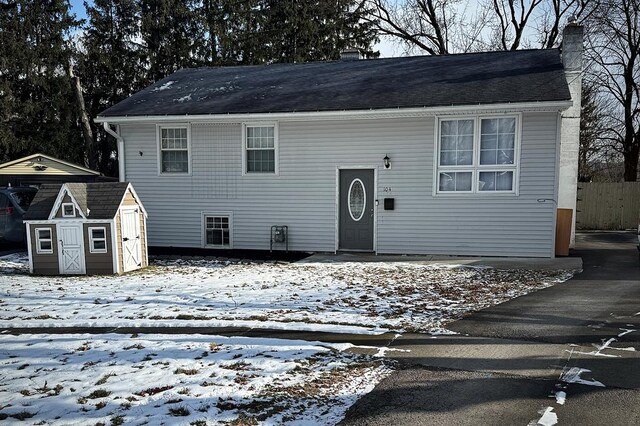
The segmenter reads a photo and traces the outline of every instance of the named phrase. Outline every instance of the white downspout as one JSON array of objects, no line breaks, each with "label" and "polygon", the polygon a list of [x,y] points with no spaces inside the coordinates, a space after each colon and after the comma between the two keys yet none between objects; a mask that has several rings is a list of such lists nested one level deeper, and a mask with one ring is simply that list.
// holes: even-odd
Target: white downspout
[{"label": "white downspout", "polygon": [[119,181],[122,182],[126,181],[125,172],[125,167],[124,144],[124,140],[117,132],[113,130],[108,122],[103,122],[103,127],[106,132],[114,137],[117,141],[117,150],[119,170]]}]

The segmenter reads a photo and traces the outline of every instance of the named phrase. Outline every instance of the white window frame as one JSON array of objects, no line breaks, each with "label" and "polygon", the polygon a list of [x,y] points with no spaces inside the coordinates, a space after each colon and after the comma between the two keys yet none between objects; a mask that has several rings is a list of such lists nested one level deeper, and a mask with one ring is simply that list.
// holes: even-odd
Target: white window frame
[{"label": "white window frame", "polygon": [[[36,228],[34,229],[36,240],[36,254],[53,254],[53,230],[48,227],[43,228]],[[42,249],[41,244],[44,241],[48,241],[52,247],[48,250]],[[49,231],[49,238],[40,238],[40,231]]]},{"label": "white window frame", "polygon": [[[202,229],[201,240],[201,245],[203,248],[226,249],[233,249],[233,216],[232,212],[201,212],[201,225]],[[207,230],[206,225],[206,217],[224,217],[228,218],[229,228],[229,245],[215,245],[207,244],[206,233]]]},{"label": "white window frame", "polygon": [[[90,253],[94,254],[103,253],[108,253],[108,248],[106,226],[98,226],[94,227],[89,227],[87,228],[89,243]],[[102,230],[104,234],[104,238],[99,238],[93,239],[93,230]],[[96,249],[94,245],[95,241],[104,241],[105,245],[105,249]]]},{"label": "white window frame", "polygon": [[[66,203],[62,203],[61,206],[61,216],[65,218],[73,218],[77,217],[74,203],[70,202]],[[70,206],[72,210],[72,214],[65,214],[65,207],[69,207]]]},{"label": "white window frame", "polygon": [[[522,128],[522,113],[502,113],[500,114],[483,114],[451,116],[438,116],[435,120],[434,139],[434,157],[433,196],[467,196],[471,195],[484,197],[489,196],[519,196],[520,154]],[[480,165],[481,119],[514,118],[515,122],[514,165]],[[473,160],[471,165],[462,165],[458,166],[440,165],[440,148],[441,142],[440,138],[441,122],[452,120],[473,120],[474,133],[473,140]],[[479,191],[479,172],[490,172],[513,171],[513,189],[506,191]],[[472,172],[472,182],[471,191],[440,191],[440,174],[444,172]]]},{"label": "white window frame", "polygon": [[[244,122],[242,125],[242,175],[259,176],[279,176],[279,122]],[[273,127],[274,131],[274,172],[252,172],[247,170],[247,127]]]},{"label": "white window frame", "polygon": [[[158,176],[190,176],[192,172],[192,157],[191,134],[191,125],[188,123],[167,123],[165,124],[156,124],[157,164]],[[187,165],[188,167],[187,172],[162,172],[162,129],[186,129],[187,133],[187,152],[188,160]],[[171,149],[167,150],[171,152]],[[182,149],[177,151],[183,151]]]}]

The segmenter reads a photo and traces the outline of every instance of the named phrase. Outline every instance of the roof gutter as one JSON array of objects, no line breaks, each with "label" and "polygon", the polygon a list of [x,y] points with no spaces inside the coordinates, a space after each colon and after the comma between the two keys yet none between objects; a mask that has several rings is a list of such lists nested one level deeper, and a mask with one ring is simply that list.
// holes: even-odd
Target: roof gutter
[{"label": "roof gutter", "polygon": [[173,115],[155,115],[96,117],[95,122],[110,123],[171,122],[230,122],[282,120],[292,121],[323,120],[375,119],[386,118],[406,118],[421,117],[450,114],[458,114],[516,112],[549,111],[557,112],[565,110],[573,105],[572,100],[557,101],[487,104],[431,107],[405,108],[394,108],[359,110],[325,111],[312,111],[269,113],[217,114]]},{"label": "roof gutter", "polygon": [[125,179],[125,167],[124,144],[124,139],[120,136],[118,132],[113,130],[110,124],[106,121],[98,121],[96,118],[96,122],[102,122],[105,131],[116,139],[117,143],[118,164],[119,170],[119,181],[124,183]]}]

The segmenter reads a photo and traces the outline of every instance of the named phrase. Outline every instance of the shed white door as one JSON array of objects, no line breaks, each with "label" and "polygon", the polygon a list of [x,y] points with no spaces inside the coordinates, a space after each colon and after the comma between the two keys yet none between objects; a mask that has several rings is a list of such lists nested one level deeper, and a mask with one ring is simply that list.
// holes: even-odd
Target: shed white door
[{"label": "shed white door", "polygon": [[59,269],[61,274],[85,274],[84,248],[82,228],[82,224],[59,224],[57,227],[59,258]]},{"label": "shed white door", "polygon": [[140,229],[140,223],[137,209],[127,209],[121,211],[122,242],[124,269],[125,272],[139,268],[141,265],[141,252]]}]

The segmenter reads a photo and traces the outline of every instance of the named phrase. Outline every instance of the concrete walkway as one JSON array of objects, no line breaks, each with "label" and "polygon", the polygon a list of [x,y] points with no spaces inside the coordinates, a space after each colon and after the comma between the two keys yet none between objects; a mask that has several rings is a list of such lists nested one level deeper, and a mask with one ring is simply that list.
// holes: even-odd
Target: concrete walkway
[{"label": "concrete walkway", "polygon": [[[547,419],[556,416],[559,425],[640,425],[640,266],[633,234],[617,233],[579,234],[576,253],[584,258],[584,272],[569,281],[473,314],[449,327],[462,334],[451,336],[404,335],[392,342],[388,355],[400,361],[403,367],[381,383],[349,410],[342,425],[446,425],[519,425],[537,424],[548,409]],[[580,371],[579,380],[592,384],[569,383],[572,372]],[[564,406],[556,401],[555,392],[563,392],[567,395]]]}]

